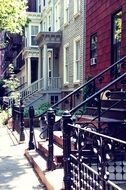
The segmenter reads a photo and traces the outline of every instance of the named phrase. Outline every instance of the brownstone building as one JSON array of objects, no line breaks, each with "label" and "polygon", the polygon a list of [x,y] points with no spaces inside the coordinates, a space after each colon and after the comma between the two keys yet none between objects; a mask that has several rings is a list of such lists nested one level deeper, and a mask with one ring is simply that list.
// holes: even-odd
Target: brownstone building
[{"label": "brownstone building", "polygon": [[[124,0],[87,0],[86,9],[86,64],[85,69],[87,78],[89,75],[94,76],[101,71],[112,64],[117,61],[121,58],[126,55],[126,1]],[[116,74],[112,72],[112,76],[113,74],[115,75]]]}]

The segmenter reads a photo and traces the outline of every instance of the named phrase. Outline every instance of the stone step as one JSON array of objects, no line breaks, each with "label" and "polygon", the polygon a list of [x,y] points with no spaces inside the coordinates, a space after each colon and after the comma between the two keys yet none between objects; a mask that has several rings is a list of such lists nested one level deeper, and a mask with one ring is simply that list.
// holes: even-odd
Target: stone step
[{"label": "stone step", "polygon": [[114,91],[110,93],[110,98],[113,99],[126,99],[126,91]]},{"label": "stone step", "polygon": [[48,171],[47,168],[47,163],[45,159],[35,150],[25,150],[25,153],[24,154],[32,166],[34,170],[39,178],[40,181],[45,185],[48,190],[61,190],[65,189],[63,188],[64,184],[63,186],[63,181],[64,173],[63,168],[59,168],[54,170]]},{"label": "stone step", "polygon": [[[116,119],[120,120],[124,120],[125,118],[126,113],[126,109],[120,108],[111,108],[109,111],[108,108],[102,107],[101,112],[107,111],[101,116],[108,118]],[[97,116],[98,115],[98,111],[97,107],[87,107],[86,112],[87,115]]]},{"label": "stone step", "polygon": [[[56,144],[60,147],[63,148],[63,138],[62,131],[54,131],[53,137],[55,144]],[[75,150],[74,142],[73,144],[71,141],[71,150]]]},{"label": "stone step", "polygon": [[63,136],[62,131],[54,131],[53,136],[54,141],[58,146],[62,148],[63,146]]},{"label": "stone step", "polygon": [[[54,157],[54,167],[59,167],[60,166],[61,167],[63,163],[63,152],[62,147],[61,149],[58,145],[54,144],[53,143]],[[49,142],[45,140],[46,141],[39,141],[38,144],[38,149],[45,158],[49,157],[48,156],[48,148]]]},{"label": "stone step", "polygon": [[[107,108],[107,107],[110,107],[113,106],[113,108],[123,108],[123,109],[126,109],[126,100],[123,100],[119,102],[119,100],[118,99],[108,99],[108,100],[103,100],[101,101],[101,106]],[[115,106],[114,104],[116,104]],[[117,103],[117,104],[116,103]],[[113,106],[114,105],[114,106]]]}]

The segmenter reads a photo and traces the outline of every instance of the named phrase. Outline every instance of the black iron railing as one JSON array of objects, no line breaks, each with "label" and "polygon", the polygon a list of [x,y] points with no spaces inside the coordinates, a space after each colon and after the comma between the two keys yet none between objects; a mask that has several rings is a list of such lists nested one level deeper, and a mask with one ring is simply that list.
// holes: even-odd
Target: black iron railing
[{"label": "black iron railing", "polygon": [[[92,106],[94,106],[94,103],[96,103],[95,99],[97,98],[97,102],[99,102],[99,104],[97,104],[98,112],[98,116],[95,118],[98,119],[98,127],[100,130],[101,122],[101,115],[103,115],[103,111],[101,114],[101,102],[100,97],[101,99],[101,93],[110,88],[113,90],[115,87],[115,85],[113,88],[112,85],[114,85],[119,81],[123,80],[124,76],[125,78],[125,73],[123,73],[124,69],[125,61],[126,61],[126,56],[119,60],[119,61],[112,65],[107,68],[96,76],[92,78],[84,84],[66,96],[50,108],[55,109],[56,116],[57,114],[57,110],[56,112],[57,106],[61,105],[60,106],[59,109],[64,109],[64,101],[65,103],[68,99],[69,105],[68,110],[70,110],[70,113],[73,113],[77,115],[79,113],[84,114],[85,114],[85,110],[86,106],[90,104]],[[115,81],[110,82],[111,80],[110,75],[112,68],[117,67],[118,64],[120,68],[120,74],[121,76],[114,80]],[[73,104],[73,96],[76,96],[77,93],[81,94],[81,95],[83,98],[83,100],[80,104],[76,106],[74,102]],[[50,128],[52,131],[52,128],[48,126],[49,121],[46,121],[47,125],[46,129],[42,131],[40,135],[40,137],[44,135],[41,135],[44,133],[47,128],[48,131],[48,134],[52,134],[53,136],[53,133],[49,132]],[[37,116],[33,116],[36,117],[42,117],[46,115],[47,113],[47,111],[46,111],[41,114]],[[53,142],[53,137],[50,137],[52,140],[49,141],[49,147],[51,147]],[[120,83],[118,86],[121,90],[122,86]],[[83,96],[85,91],[86,91],[86,95],[84,98]],[[51,150],[52,153],[52,149],[48,149]],[[78,110],[80,111],[78,113]],[[51,155],[51,153],[48,154]],[[81,107],[81,110],[79,110],[80,109]],[[51,158],[50,160],[52,160]]]},{"label": "black iron railing", "polygon": [[[56,108],[60,104],[62,104],[60,108],[64,108],[63,105],[65,101],[69,99],[69,112],[65,112],[62,117],[63,121],[63,145],[64,167],[64,178],[65,190],[76,189],[87,189],[120,190],[122,189],[110,181],[111,180],[119,181],[119,178],[112,179],[112,175],[118,175],[118,171],[119,163],[121,163],[121,170],[119,174],[120,178],[120,182],[124,180],[125,172],[125,141],[120,141],[116,139],[106,136],[101,135],[94,130],[101,132],[101,118],[104,114],[101,109],[101,93],[109,89],[111,91],[115,89],[124,90],[122,87],[122,81],[125,80],[126,74],[124,67],[126,56],[119,61],[109,67],[95,77],[91,79],[83,85],[72,92],[62,99],[57,103],[52,106],[52,108]],[[79,113],[85,114],[85,108],[90,105],[91,107],[96,106],[98,113],[95,119],[97,119],[98,127],[97,127],[92,123],[93,120],[85,124],[85,123],[80,126],[72,125],[71,114],[79,115]],[[53,127],[55,120],[54,110],[48,110],[47,126],[49,137],[49,142],[48,164],[48,169],[51,170],[53,169]],[[85,88],[91,89],[91,93],[87,92],[88,93],[86,97],[83,97],[83,101],[76,105],[72,101],[75,94],[81,90],[82,97],[85,90]],[[109,78],[112,69],[119,64],[120,66],[120,76],[112,81]],[[112,161],[113,165],[108,166],[108,160]],[[75,146],[75,150],[71,150],[71,143]],[[34,117],[40,117],[46,114],[47,112],[45,112],[40,115]],[[110,166],[110,171],[114,167],[114,172],[112,173],[108,171]],[[118,147],[118,143],[124,144]],[[117,154],[120,149],[121,154]],[[121,66],[124,68],[121,71]],[[89,128],[90,130],[84,128],[84,127]],[[74,141],[70,140],[74,138]],[[111,174],[109,177],[108,173]],[[113,155],[113,158],[110,156]],[[107,110],[112,108],[112,107]]]},{"label": "black iron railing", "polygon": [[24,126],[24,109],[23,100],[21,99],[19,104],[18,106],[15,102],[15,100],[13,100],[12,107],[12,131],[17,131],[17,132],[19,135],[19,142],[24,141],[25,141]]},{"label": "black iron railing", "polygon": [[[96,132],[96,128],[91,127],[90,125],[86,128],[80,125],[76,124],[72,124],[71,115],[69,111],[65,111],[63,117],[63,138],[64,172],[64,178],[65,190],[80,189],[93,189],[100,190],[98,189],[108,190],[112,189],[113,190],[122,190],[121,185],[123,183],[125,183],[126,177],[126,141],[124,141]],[[74,149],[70,147],[74,142]]]},{"label": "black iron railing", "polygon": [[[75,97],[80,99],[87,100],[88,104],[89,102],[88,98],[100,89],[107,85],[108,84],[112,81],[111,74],[111,70],[116,67],[118,66],[120,69],[120,75],[125,71],[124,66],[125,68],[126,60],[126,56],[124,57],[112,65],[111,65],[101,72],[94,77],[92,75],[92,78],[90,79],[82,85],[74,90],[63,98],[53,105],[52,104],[51,108],[55,109],[56,115],[59,114],[58,111],[59,109],[60,111],[65,109],[70,110],[75,110],[76,105],[75,101]],[[121,83],[118,88],[121,90],[121,87],[123,90],[124,84],[122,79]],[[46,111],[39,115],[34,116],[37,117],[41,117],[41,116],[46,114],[47,113],[47,109]],[[116,86],[115,86],[110,90],[114,90]],[[66,107],[64,106],[67,101],[67,105]],[[92,102],[94,102],[92,97]],[[108,89],[108,86],[107,88],[104,89]],[[96,97],[95,95],[94,98]],[[92,104],[93,106],[93,103]]]},{"label": "black iron railing", "polygon": [[[55,110],[56,115],[59,115],[59,111],[63,112],[64,109],[71,110],[71,112],[76,112],[74,111],[78,110],[78,105],[77,107],[74,101],[75,101],[75,97],[78,93],[81,97],[79,98],[83,100],[82,102],[80,101],[81,104],[86,106],[84,106],[78,112],[78,114],[85,114],[85,109],[87,105],[87,104],[93,106],[94,106],[94,102],[96,105],[95,97],[98,100],[99,104],[97,104],[98,108],[98,115],[100,115],[95,118],[97,119],[98,117],[100,124],[101,111],[101,107],[100,102],[101,97],[100,93],[103,92],[110,87],[108,86],[111,81],[112,80],[110,76],[111,74],[111,70],[116,67],[119,66],[120,68],[120,75],[121,75],[125,65],[126,60],[126,56],[125,56],[114,64],[108,67],[103,71],[94,77],[89,80],[79,87],[72,92],[67,95],[51,107],[52,108]],[[39,115],[35,116],[36,117],[42,117],[46,115],[48,110],[46,110],[46,111]],[[123,80],[122,80],[120,85],[119,86],[120,90],[122,88],[123,90],[124,86]],[[46,131],[44,130],[43,130],[40,135],[40,137],[44,135],[42,134]],[[101,92],[95,94],[95,92],[97,92],[102,88]],[[67,103],[68,101],[67,107],[64,107],[66,101]],[[107,84],[109,84],[104,89],[103,87]],[[112,90],[115,89],[115,85],[112,89]],[[79,107],[81,107],[80,105],[79,103]],[[108,78],[107,80],[105,79]],[[111,87],[112,85],[109,86]],[[103,116],[103,111],[102,114]],[[98,96],[99,94],[99,98]],[[73,97],[74,95],[74,99]],[[117,88],[117,85],[116,86]]]}]

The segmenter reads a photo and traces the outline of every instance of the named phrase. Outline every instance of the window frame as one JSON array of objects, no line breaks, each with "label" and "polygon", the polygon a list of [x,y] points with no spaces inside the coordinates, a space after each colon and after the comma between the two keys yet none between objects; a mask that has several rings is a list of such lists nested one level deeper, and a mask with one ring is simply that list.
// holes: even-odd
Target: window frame
[{"label": "window frame", "polygon": [[[81,73],[80,75],[80,70],[81,56],[81,40],[80,36],[79,36],[75,38],[74,41],[74,49],[73,47],[74,51],[74,54],[73,52],[74,56],[74,69],[73,67],[74,74],[73,72],[74,76],[73,74],[74,77],[73,80],[74,78],[74,83],[79,83],[80,81]],[[79,55],[77,60],[77,44],[79,41]]]},{"label": "window frame", "polygon": [[[97,63],[97,46],[98,42],[97,44],[98,38],[97,33],[95,33],[91,35],[90,38],[90,65],[96,65]],[[94,41],[94,43],[96,43],[93,48],[93,43],[92,42]],[[96,38],[96,41],[93,40],[94,39],[92,38]]]},{"label": "window frame", "polygon": [[[31,24],[30,27],[30,46],[35,47],[39,46],[37,44],[36,42],[36,44],[32,44],[32,37],[36,37],[40,30],[40,25],[38,24]],[[32,27],[38,27],[38,33],[34,35],[32,35]]]},{"label": "window frame", "polygon": [[60,1],[57,1],[57,2],[54,7],[54,11],[55,9],[54,14],[54,25],[55,31],[59,30],[60,28]]},{"label": "window frame", "polygon": [[[69,54],[70,50],[69,47],[69,43],[68,43],[64,45],[64,84],[68,84],[69,82]],[[68,49],[68,56],[67,53],[67,47]],[[67,62],[67,60],[68,60],[68,61]]]},{"label": "window frame", "polygon": [[80,0],[74,0],[74,17],[78,16],[80,13]]},{"label": "window frame", "polygon": [[113,13],[112,16],[112,31],[111,29],[112,34],[111,34],[112,36],[111,40],[112,38],[111,45],[112,52],[111,56],[112,54],[111,61],[112,59],[112,64],[119,60],[121,57],[121,49],[122,35],[122,23],[123,25],[122,20],[123,22],[122,17],[121,15],[121,19],[121,35],[120,33],[121,37],[119,42],[118,40],[114,38],[116,36],[114,36],[116,31],[114,31],[115,27],[115,21],[114,23],[116,15],[121,12],[122,16],[123,14],[122,9],[119,9],[119,10]]},{"label": "window frame", "polygon": [[68,25],[69,21],[69,2],[70,4],[69,0],[64,0],[64,25]]}]

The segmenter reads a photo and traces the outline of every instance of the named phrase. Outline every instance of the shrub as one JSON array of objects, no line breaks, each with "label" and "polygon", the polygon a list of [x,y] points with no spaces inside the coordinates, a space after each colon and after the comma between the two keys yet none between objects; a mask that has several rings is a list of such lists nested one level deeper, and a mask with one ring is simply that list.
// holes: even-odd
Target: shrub
[{"label": "shrub", "polygon": [[[43,113],[48,110],[48,109],[51,105],[47,102],[44,103],[39,106],[39,107],[35,109],[35,115],[39,115]],[[28,112],[29,108],[25,108],[24,111],[24,117],[28,117]]]}]

